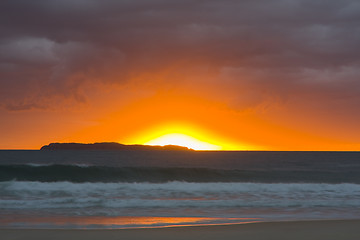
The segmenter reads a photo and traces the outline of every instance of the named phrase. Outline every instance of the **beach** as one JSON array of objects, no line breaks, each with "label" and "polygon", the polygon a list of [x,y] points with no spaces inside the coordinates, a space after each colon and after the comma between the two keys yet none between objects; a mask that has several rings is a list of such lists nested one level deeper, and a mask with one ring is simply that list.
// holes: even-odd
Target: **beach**
[{"label": "beach", "polygon": [[36,240],[47,239],[58,240],[67,239],[90,240],[94,239],[113,240],[120,239],[124,240],[141,239],[152,239],[156,240],[167,239],[171,239],[175,240],[180,239],[196,240],[205,239],[209,240],[216,239],[225,239],[230,240],[234,239],[251,240],[260,240],[264,239],[269,240],[280,240],[284,239],[299,240],[309,240],[313,239],[320,240],[358,240],[360,236],[360,220],[320,220],[318,221],[300,221],[278,222],[267,222],[246,224],[228,225],[204,226],[173,227],[161,228],[125,229],[101,230],[76,230],[66,229],[62,230],[20,229],[4,229],[0,230],[0,238],[3,240]]}]

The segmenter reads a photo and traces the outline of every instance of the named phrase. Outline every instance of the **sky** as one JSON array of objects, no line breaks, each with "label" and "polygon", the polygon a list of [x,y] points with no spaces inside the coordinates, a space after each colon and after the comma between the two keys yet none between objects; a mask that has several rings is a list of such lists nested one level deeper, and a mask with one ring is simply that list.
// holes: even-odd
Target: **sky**
[{"label": "sky", "polygon": [[118,0],[40,0],[36,1],[2,0],[0,4],[0,149],[36,149],[51,142],[118,142],[128,144],[142,144],[167,134],[183,134],[226,150],[328,150],[341,151],[360,150],[360,2],[356,0],[221,0]]}]

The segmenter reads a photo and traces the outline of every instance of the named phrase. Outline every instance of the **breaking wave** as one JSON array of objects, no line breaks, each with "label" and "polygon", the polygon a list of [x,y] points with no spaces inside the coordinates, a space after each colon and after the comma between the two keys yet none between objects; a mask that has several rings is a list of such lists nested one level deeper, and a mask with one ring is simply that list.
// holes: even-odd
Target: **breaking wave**
[{"label": "breaking wave", "polygon": [[275,183],[360,183],[360,175],[351,173],[338,175],[330,171],[304,171],[300,170],[296,171],[275,170],[271,171],[257,170],[240,170],[238,169],[232,170],[205,168],[186,168],[140,167],[115,167],[99,166],[77,165],[50,165],[28,164],[26,165],[0,165],[0,182],[13,180],[24,181],[53,182],[60,182],[65,181],[77,183],[94,182],[101,182],[105,183],[118,182],[140,182],[161,183],[175,181],[207,183],[205,182],[252,182]]}]

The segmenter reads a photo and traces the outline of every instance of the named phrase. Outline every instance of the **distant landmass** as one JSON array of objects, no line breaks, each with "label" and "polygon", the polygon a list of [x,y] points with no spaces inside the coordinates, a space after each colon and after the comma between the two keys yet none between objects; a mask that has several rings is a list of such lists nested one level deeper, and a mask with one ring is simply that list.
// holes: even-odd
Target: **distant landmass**
[{"label": "distant landmass", "polygon": [[114,142],[102,142],[98,143],[51,143],[47,145],[42,146],[40,150],[126,150],[149,151],[153,150],[158,151],[194,151],[193,149],[181,146],[173,145],[158,146],[142,145],[127,145]]}]

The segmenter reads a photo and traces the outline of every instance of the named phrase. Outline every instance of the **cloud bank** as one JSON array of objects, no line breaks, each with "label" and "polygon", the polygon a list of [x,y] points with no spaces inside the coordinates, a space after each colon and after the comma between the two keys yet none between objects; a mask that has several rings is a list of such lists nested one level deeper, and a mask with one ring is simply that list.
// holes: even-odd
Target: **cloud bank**
[{"label": "cloud bank", "polygon": [[[91,84],[122,84],[139,76],[153,76],[167,68],[166,84],[177,86],[183,84],[206,85],[215,90],[214,97],[232,96],[226,99],[231,107],[239,110],[260,105],[270,99],[290,104],[294,108],[305,108],[311,104],[316,109],[326,109],[332,115],[342,114],[360,119],[360,85],[360,47],[360,3],[355,0],[336,1],[286,0],[235,1],[231,0],[217,1],[213,0],[187,1],[172,0],[102,1],[89,0],[37,1],[4,0],[0,4],[0,106],[8,110],[47,109],[54,105],[63,105],[67,102],[85,102],[87,98],[86,87]],[[143,81],[151,81],[150,77]]]}]

